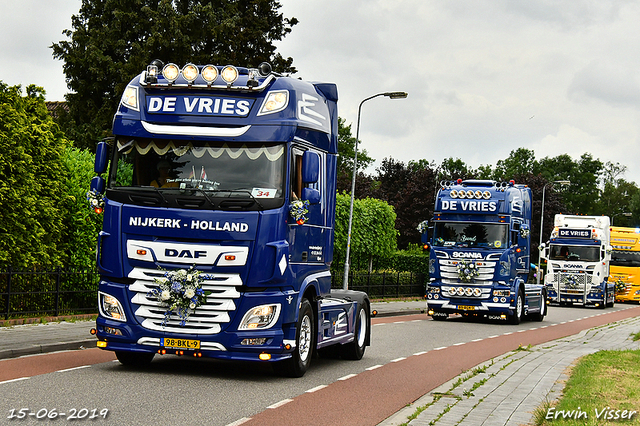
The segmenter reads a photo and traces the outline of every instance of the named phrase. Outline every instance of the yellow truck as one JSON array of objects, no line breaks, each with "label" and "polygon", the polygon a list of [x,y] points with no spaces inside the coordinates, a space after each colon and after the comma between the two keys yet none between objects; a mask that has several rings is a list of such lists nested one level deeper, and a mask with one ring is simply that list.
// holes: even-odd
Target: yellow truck
[{"label": "yellow truck", "polygon": [[611,243],[612,249],[610,265],[610,271],[609,282],[615,283],[615,298],[616,302],[640,302],[640,229],[635,228],[617,227],[611,227]]}]

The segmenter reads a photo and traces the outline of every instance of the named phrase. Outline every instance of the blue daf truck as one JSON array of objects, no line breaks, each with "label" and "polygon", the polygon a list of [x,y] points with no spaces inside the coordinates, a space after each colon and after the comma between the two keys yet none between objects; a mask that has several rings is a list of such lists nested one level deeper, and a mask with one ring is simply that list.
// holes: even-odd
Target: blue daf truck
[{"label": "blue daf truck", "polygon": [[158,354],[269,362],[283,375],[299,377],[305,373],[316,350],[334,353],[346,359],[361,359],[370,339],[370,303],[366,293],[331,289],[330,267],[333,255],[338,135],[337,88],[335,84],[310,82],[274,73],[268,63],[252,69],[232,66],[164,64],[156,60],[128,84],[114,118],[112,139],[98,143],[95,170],[88,201],[105,216],[97,244],[97,264],[100,274],[97,327],[98,347],[114,352],[123,365],[146,365]]},{"label": "blue daf truck", "polygon": [[433,220],[423,238],[429,249],[429,282],[426,290],[428,314],[435,320],[444,320],[451,314],[461,314],[465,316],[481,316],[491,319],[506,320],[516,325],[527,315],[541,322],[546,313],[546,294],[544,286],[527,283],[530,270],[531,189],[524,185],[512,182],[503,183],[487,180],[459,180],[455,182],[443,182],[437,194]]}]

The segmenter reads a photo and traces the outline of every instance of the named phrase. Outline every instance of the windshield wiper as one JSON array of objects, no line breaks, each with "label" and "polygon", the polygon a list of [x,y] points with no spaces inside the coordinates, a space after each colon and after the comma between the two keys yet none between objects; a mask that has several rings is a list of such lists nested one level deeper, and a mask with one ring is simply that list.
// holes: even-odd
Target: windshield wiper
[{"label": "windshield wiper", "polygon": [[211,205],[211,206],[215,206],[214,202],[213,201],[209,196],[205,190],[201,188],[195,187],[193,188],[187,188],[193,191],[198,191],[202,193],[206,199]]},{"label": "windshield wiper", "polygon": [[264,210],[264,207],[252,193],[252,192],[246,189],[235,189],[231,190],[227,189],[216,189],[215,192],[234,193],[234,192],[245,193],[249,195],[256,203],[260,208]]},{"label": "windshield wiper", "polygon": [[166,199],[160,190],[160,189],[154,186],[150,185],[151,186],[143,186],[140,188],[147,189],[152,189],[158,194],[159,194],[165,204],[169,204],[168,200]]}]

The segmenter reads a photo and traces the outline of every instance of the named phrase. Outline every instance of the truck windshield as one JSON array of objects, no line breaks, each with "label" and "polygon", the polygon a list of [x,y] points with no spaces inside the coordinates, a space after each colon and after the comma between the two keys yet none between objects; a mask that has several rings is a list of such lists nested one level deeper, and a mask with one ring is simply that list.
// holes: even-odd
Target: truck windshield
[{"label": "truck windshield", "polygon": [[197,193],[207,192],[209,197],[214,197],[218,194],[228,194],[232,192],[257,199],[283,198],[285,157],[285,144],[255,144],[250,146],[243,144],[208,142],[197,143],[193,141],[137,138],[117,138],[114,161],[117,166],[112,168],[108,186],[113,189],[142,188],[169,193],[181,190],[193,189]]},{"label": "truck windshield", "polygon": [[550,248],[549,260],[556,260],[580,261],[591,262],[596,262],[600,260],[600,246],[577,246],[555,245],[551,245]]},{"label": "truck windshield", "polygon": [[640,252],[624,251],[620,251],[614,250],[611,254],[610,266],[635,267],[640,267]]},{"label": "truck windshield", "polygon": [[462,223],[452,222],[436,222],[434,232],[433,245],[443,247],[451,246],[464,247],[474,247],[497,248],[506,247],[508,242],[508,226],[505,224],[481,223],[470,223],[466,222]]}]

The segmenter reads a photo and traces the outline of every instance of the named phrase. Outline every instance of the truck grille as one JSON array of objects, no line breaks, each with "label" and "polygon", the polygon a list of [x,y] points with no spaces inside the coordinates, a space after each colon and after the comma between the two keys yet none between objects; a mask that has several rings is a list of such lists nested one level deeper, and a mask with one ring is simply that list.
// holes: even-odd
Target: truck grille
[{"label": "truck grille", "polygon": [[[474,279],[472,283],[480,286],[487,285],[492,285],[493,281],[494,273],[497,262],[493,261],[474,261],[478,268],[478,274]],[[458,261],[446,259],[438,259],[439,263],[442,281],[443,284],[459,284],[460,282],[457,269]]]},{"label": "truck grille", "polygon": [[582,295],[591,291],[592,276],[587,274],[559,272],[552,274],[552,282],[554,286],[559,289],[559,293],[568,294],[578,294]]},{"label": "truck grille", "polygon": [[220,332],[222,324],[227,324],[230,320],[229,312],[235,311],[236,307],[234,300],[240,298],[239,288],[242,284],[240,276],[236,274],[210,274],[214,278],[202,281],[202,289],[212,292],[207,297],[206,303],[197,308],[189,317],[184,326],[180,326],[181,320],[174,313],[163,328],[162,324],[166,308],[153,298],[148,297],[147,293],[158,286],[153,279],[163,277],[163,271],[150,269],[134,268],[128,276],[136,281],[128,287],[134,294],[131,300],[136,316],[143,327],[152,330],[188,334],[215,334]]}]

